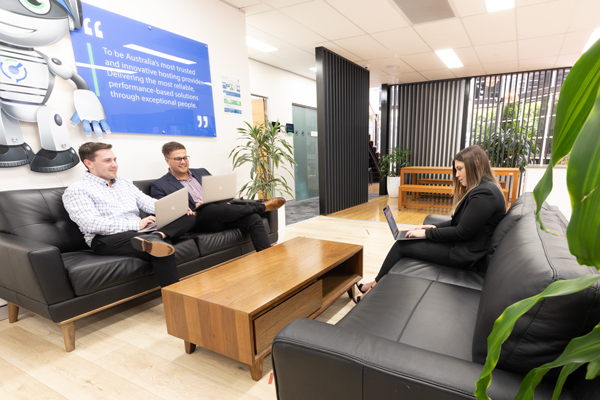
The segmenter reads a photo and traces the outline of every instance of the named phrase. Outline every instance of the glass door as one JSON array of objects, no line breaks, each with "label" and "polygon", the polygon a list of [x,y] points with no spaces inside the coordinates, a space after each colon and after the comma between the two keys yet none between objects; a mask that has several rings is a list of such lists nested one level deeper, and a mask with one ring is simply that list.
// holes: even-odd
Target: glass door
[{"label": "glass door", "polygon": [[297,164],[295,167],[295,184],[296,200],[302,200],[319,196],[318,183],[318,152],[317,113],[316,109],[293,105],[293,117],[294,131],[293,135],[294,149],[294,158]]}]

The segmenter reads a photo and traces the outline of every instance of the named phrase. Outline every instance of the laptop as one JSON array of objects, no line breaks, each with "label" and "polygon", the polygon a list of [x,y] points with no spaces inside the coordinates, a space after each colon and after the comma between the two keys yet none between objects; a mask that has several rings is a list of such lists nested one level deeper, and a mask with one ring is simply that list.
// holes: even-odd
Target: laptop
[{"label": "laptop", "polygon": [[232,174],[216,175],[206,175],[201,177],[202,193],[202,205],[217,202],[228,201],[236,197],[237,193],[237,173],[230,173]]},{"label": "laptop", "polygon": [[399,231],[389,206],[386,206],[383,210],[383,212],[394,237],[397,240],[411,240],[426,239],[426,237],[406,237],[407,230]]},{"label": "laptop", "polygon": [[155,202],[155,210],[156,222],[149,225],[138,232],[149,232],[158,230],[186,214],[188,209],[188,189],[185,187]]}]

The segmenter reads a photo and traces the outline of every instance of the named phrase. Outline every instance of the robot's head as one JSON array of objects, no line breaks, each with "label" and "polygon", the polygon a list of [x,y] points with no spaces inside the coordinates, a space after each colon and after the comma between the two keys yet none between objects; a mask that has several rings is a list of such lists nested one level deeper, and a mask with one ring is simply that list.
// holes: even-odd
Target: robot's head
[{"label": "robot's head", "polygon": [[81,5],[80,0],[0,0],[0,41],[17,46],[30,47],[50,45],[62,39],[68,31],[81,27],[82,22]]}]

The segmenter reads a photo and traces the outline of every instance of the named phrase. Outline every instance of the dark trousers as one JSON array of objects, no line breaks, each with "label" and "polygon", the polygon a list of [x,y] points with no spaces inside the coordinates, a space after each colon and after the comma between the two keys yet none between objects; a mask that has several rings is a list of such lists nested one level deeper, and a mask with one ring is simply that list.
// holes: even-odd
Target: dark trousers
[{"label": "dark trousers", "polygon": [[[102,255],[112,255],[130,257],[134,257],[151,262],[153,268],[160,286],[163,287],[179,281],[175,259],[175,255],[171,255],[166,257],[154,257],[147,253],[135,249],[131,244],[131,238],[145,234],[135,231],[127,231],[110,235],[96,235],[92,241],[92,249],[95,254]],[[159,231],[167,235],[166,241],[176,238],[192,230],[195,224],[195,220],[194,216],[184,216],[161,228]]]},{"label": "dark trousers", "polygon": [[428,239],[421,240],[401,240],[396,242],[389,251],[377,276],[374,281],[378,281],[389,272],[392,267],[402,258],[407,257],[438,264],[446,266],[450,266],[450,251],[454,245],[454,243],[435,242]]},{"label": "dark trousers", "polygon": [[257,202],[249,202],[242,204],[235,204],[213,203],[204,205],[196,212],[196,225],[194,229],[195,232],[215,232],[227,229],[239,229],[244,233],[249,233],[255,249],[258,252],[266,249],[271,246],[268,236],[260,215],[265,212],[265,205]]}]

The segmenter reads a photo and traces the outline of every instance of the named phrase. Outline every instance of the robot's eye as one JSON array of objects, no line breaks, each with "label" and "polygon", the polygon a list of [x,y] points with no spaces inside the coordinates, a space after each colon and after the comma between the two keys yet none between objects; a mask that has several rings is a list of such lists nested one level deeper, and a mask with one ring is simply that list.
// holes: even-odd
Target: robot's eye
[{"label": "robot's eye", "polygon": [[33,13],[41,15],[46,14],[50,11],[51,7],[50,0],[19,0],[22,5],[27,9]]}]

